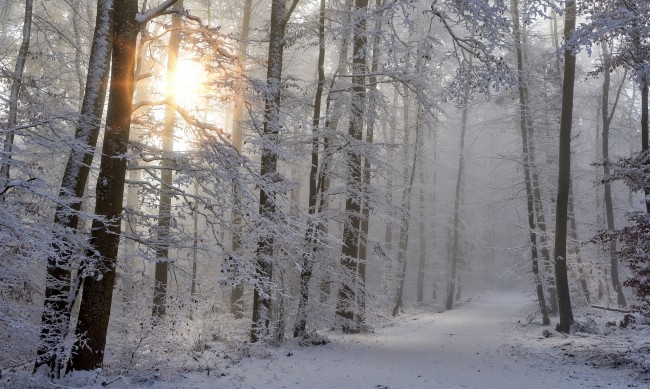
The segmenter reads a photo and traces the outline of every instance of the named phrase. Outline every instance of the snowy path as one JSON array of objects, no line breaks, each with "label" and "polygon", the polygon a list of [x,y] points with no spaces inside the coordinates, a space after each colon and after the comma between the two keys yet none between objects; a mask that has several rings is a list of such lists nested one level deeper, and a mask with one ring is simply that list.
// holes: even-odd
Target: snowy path
[{"label": "snowy path", "polygon": [[[454,310],[439,314],[420,315],[378,330],[372,334],[336,336],[331,344],[321,347],[288,346],[277,351],[277,355],[267,359],[244,359],[227,369],[225,377],[217,378],[189,374],[184,381],[154,385],[166,388],[194,387],[201,388],[411,388],[553,388],[600,387],[621,388],[630,383],[629,375],[621,369],[594,368],[582,362],[568,360],[558,349],[552,349],[538,336],[526,336],[517,324],[519,320],[524,321],[527,313],[531,312],[531,298],[519,292],[486,294]],[[528,327],[528,331],[541,332],[539,327]]]}]

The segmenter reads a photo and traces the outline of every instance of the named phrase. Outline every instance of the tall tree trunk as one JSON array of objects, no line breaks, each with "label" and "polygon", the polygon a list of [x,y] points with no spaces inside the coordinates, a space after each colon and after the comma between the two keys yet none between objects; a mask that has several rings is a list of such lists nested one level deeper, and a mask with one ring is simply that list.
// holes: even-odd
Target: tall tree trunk
[{"label": "tall tree trunk", "polygon": [[[343,240],[341,266],[347,271],[347,277],[361,278],[360,270],[358,266],[358,255],[361,206],[358,197],[362,182],[361,167],[361,153],[357,150],[349,150],[346,157],[348,170],[346,182],[347,190],[345,209],[346,213],[346,219],[343,230]],[[366,17],[368,0],[355,0],[353,14],[356,18],[354,22],[353,64],[352,81],[351,112],[348,134],[354,140],[361,141],[362,137],[366,88],[365,81],[367,48]],[[342,327],[344,332],[354,332],[359,330],[350,324],[354,321],[355,311],[354,306],[356,299],[356,293],[349,279],[341,284],[338,294],[336,314],[347,321]]]},{"label": "tall tree trunk", "polygon": [[14,141],[14,128],[17,123],[18,104],[21,86],[30,43],[33,7],[33,0],[25,0],[25,7],[22,34],[22,40],[12,77],[9,101],[9,108],[7,122],[7,130],[4,141],[3,148],[3,153],[0,165],[0,178],[2,181],[0,188],[4,187],[8,184],[10,177],[10,162],[12,158],[12,152]]},{"label": "tall tree trunk", "polygon": [[468,114],[469,110],[468,103],[469,96],[468,89],[466,89],[463,100],[464,104],[461,115],[461,128],[459,148],[459,158],[455,193],[453,223],[453,228],[451,261],[445,307],[448,310],[453,309],[454,295],[457,279],[457,273],[458,263],[460,259],[460,218],[461,196],[465,159],[465,137],[468,119]]},{"label": "tall tree trunk", "polygon": [[[238,48],[239,73],[238,78],[238,90],[236,91],[232,124],[233,128],[231,140],[233,146],[237,151],[241,152],[243,144],[243,127],[245,96],[245,91],[244,78],[246,71],[246,60],[252,10],[252,0],[244,0],[241,32],[240,41]],[[232,287],[230,299],[230,310],[236,319],[240,319],[244,318],[243,301],[244,285],[240,282]],[[233,208],[232,219],[234,227],[234,231],[232,235],[232,250],[235,254],[239,251],[241,244],[240,240],[242,217],[240,213],[238,204],[236,202]],[[236,193],[234,197],[235,201],[240,197]]]},{"label": "tall tree trunk", "polygon": [[[75,142],[68,157],[59,193],[59,204],[55,212],[54,222],[64,229],[76,231],[79,224],[79,213],[100,128],[106,93],[111,55],[112,0],[98,0],[96,21],[83,100],[80,115],[76,125]],[[71,290],[71,270],[72,252],[66,248],[65,238],[61,237],[63,241],[54,245],[54,255],[48,257],[44,309],[41,321],[41,344],[38,349],[35,370],[44,365],[49,366],[51,376],[58,377],[64,360],[64,340],[68,332],[72,306],[78,290],[78,284]]]},{"label": "tall tree trunk", "polygon": [[529,167],[533,191],[535,219],[539,232],[538,236],[541,255],[543,261],[547,279],[540,278],[543,286],[545,282],[548,293],[548,313],[555,316],[558,312],[557,294],[553,266],[549,249],[547,228],[544,211],[538,172],[535,163],[534,130],[531,126],[527,124],[528,134],[528,138]]},{"label": "tall tree trunk", "polygon": [[[265,94],[265,101],[263,131],[264,143],[262,150],[260,169],[260,176],[268,180],[277,173],[278,154],[274,149],[279,145],[280,126],[281,82],[286,26],[289,19],[299,0],[293,0],[288,10],[285,0],[273,0],[271,10],[271,23],[267,69],[267,82]],[[256,272],[257,283],[254,290],[251,335],[251,341],[255,342],[267,336],[270,324],[272,271],[273,265],[272,260],[274,252],[273,247],[274,240],[271,231],[265,236],[260,238],[257,249]],[[275,193],[260,188],[259,213],[262,218],[272,220],[276,211]]]},{"label": "tall tree trunk", "polygon": [[[410,216],[410,210],[412,198],[412,191],[417,164],[418,157],[420,153],[421,141],[421,130],[420,126],[421,114],[418,110],[416,122],[416,132],[414,142],[413,158],[410,167],[405,165],[405,183],[402,198],[402,215],[400,221],[398,256],[398,275],[397,279],[398,283],[395,304],[392,311],[392,316],[396,316],[403,305],[403,293],[404,289],[407,263],[407,255],[409,236]],[[408,142],[409,123],[408,115],[405,115],[405,129],[406,133],[404,146],[406,155],[408,156],[407,148],[409,147]],[[405,106],[405,114],[408,110],[408,106]],[[408,101],[405,97],[405,103]]]},{"label": "tall tree trunk", "polygon": [[[432,168],[433,172],[432,183],[432,192],[431,207],[433,211],[433,216],[431,219],[431,239],[433,243],[435,241],[436,223],[435,225],[436,217],[435,207],[436,201],[437,168],[438,151],[437,148],[437,131],[435,128],[430,132],[432,133],[433,155]],[[435,256],[431,255],[431,263],[432,299],[434,303],[437,299],[438,285],[436,274],[436,265]]]},{"label": "tall tree trunk", "polygon": [[[329,187],[330,181],[330,167],[335,152],[331,147],[330,135],[337,131],[342,117],[346,101],[343,99],[334,96],[342,92],[334,90],[337,78],[336,75],[332,78],[326,100],[325,125],[326,134],[323,143],[323,156],[322,167],[319,172],[319,193],[325,193]],[[339,59],[336,73],[343,77],[348,76],[348,49],[350,38],[350,34],[345,30],[342,36],[339,53]],[[325,302],[330,296],[332,283],[332,278],[330,272],[325,272],[320,283],[320,287],[321,293],[320,298],[321,302]],[[351,11],[354,0],[344,0],[344,24],[349,24],[351,17]],[[319,214],[323,210],[327,203],[327,196],[321,196],[319,203]],[[326,235],[329,227],[326,219],[322,226],[323,230],[320,235]]]},{"label": "tall tree trunk", "polygon": [[[419,180],[420,184],[419,197],[419,216],[420,220],[419,225],[419,232],[420,232],[418,273],[416,291],[416,301],[421,304],[424,300],[424,282],[426,266],[426,255],[427,251],[426,238],[426,219],[425,194],[424,185],[425,181],[424,176],[424,165],[422,156],[419,157]],[[422,106],[417,109],[421,110]]]},{"label": "tall tree trunk", "polygon": [[[523,164],[527,203],[529,232],[529,238],[531,247],[532,269],[540,311],[542,315],[542,320],[544,325],[550,324],[550,321],[544,295],[544,289],[542,280],[540,276],[537,242],[537,235],[536,230],[537,224],[535,218],[536,211],[535,206],[535,195],[531,178],[531,164],[532,160],[531,147],[532,139],[529,139],[528,112],[528,100],[527,87],[524,80],[524,41],[520,25],[519,8],[518,0],[511,0],[513,18],[515,45],[517,60],[519,101],[519,125],[522,136],[522,140],[524,164]],[[541,213],[540,209],[537,214]]]},{"label": "tall tree trunk", "polygon": [[[385,251],[383,267],[383,277],[384,291],[387,295],[392,292],[392,280],[394,275],[393,252],[393,230],[394,224],[393,220],[390,216],[385,224],[385,232],[384,237],[385,245]],[[389,122],[389,134],[385,140],[387,144],[387,149],[390,150],[395,146],[395,135],[397,131],[398,97],[398,90],[396,86],[393,86],[392,107],[392,111]],[[393,192],[393,174],[386,174],[386,189],[388,196],[388,203],[392,205],[394,197]],[[387,157],[391,159],[390,152]]]},{"label": "tall tree trunk", "polygon": [[[571,136],[576,58],[570,48],[564,50],[564,74],[562,96],[562,109],[560,121],[559,156],[559,165],[555,237],[554,263],[560,321],[557,328],[560,332],[568,333],[571,326],[574,322],[571,304],[567,270],[567,214],[571,161]],[[567,0],[565,4],[565,15],[564,38],[568,40],[575,29],[576,17],[576,0]]]},{"label": "tall tree trunk", "polygon": [[70,364],[70,370],[92,370],[102,367],[114,285],[116,260],[121,232],[121,217],[126,169],[126,155],[129,136],[134,85],[135,53],[138,29],[140,25],[136,20],[138,5],[137,0],[114,0],[113,49],[109,100],[107,109],[106,124],[99,174],[96,187],[96,203],[95,212],[97,216],[93,221],[90,243],[94,252],[89,254],[87,267],[84,271],[84,284],[76,331],[77,338]]},{"label": "tall tree trunk", "polygon": [[159,198],[158,223],[156,230],[157,243],[155,252],[156,258],[152,316],[155,323],[166,314],[166,302],[168,278],[169,243],[170,233],[172,192],[173,139],[176,111],[175,107],[176,99],[174,94],[182,28],[182,18],[179,13],[183,10],[183,0],[179,0],[174,6],[172,18],[171,29],[167,53],[166,100],[170,103],[166,105],[162,135],[162,156],[160,177],[161,177]]},{"label": "tall tree trunk", "polygon": [[[641,121],[642,143],[642,150],[646,152],[649,148],[649,112],[648,114],[649,106],[649,87],[646,82],[642,87],[641,96],[642,94],[641,109]],[[645,195],[646,213],[650,213],[650,191],[646,190]]]},{"label": "tall tree trunk", "polygon": [[[358,325],[362,325],[364,321],[365,307],[365,289],[368,235],[370,218],[370,210],[368,194],[367,193],[370,185],[371,173],[371,168],[370,159],[364,155],[362,176],[364,191],[361,204],[362,214],[359,238],[359,254],[358,273],[360,276],[358,283],[360,292],[357,296],[358,312],[356,319]],[[376,74],[379,68],[380,48],[380,32],[382,28],[383,11],[382,9],[384,0],[376,0],[376,7],[381,10],[375,15],[374,34],[372,45],[372,55],[370,71],[371,74],[368,79],[369,88],[367,110],[367,115],[366,142],[372,144],[374,140],[374,130],[377,112],[376,107],[376,103],[378,100],[377,78]]]},{"label": "tall tree trunk", "polygon": [[[198,236],[198,201],[195,200],[194,205],[192,210],[193,228],[193,236],[192,259],[191,288],[190,292],[194,302],[199,302],[196,298],[197,292],[197,287],[196,289],[197,281],[198,253],[198,245],[199,241]],[[197,199],[199,194],[199,186],[198,182],[194,182],[194,194]]]},{"label": "tall tree trunk", "polygon": [[[602,131],[602,152],[604,175],[606,179],[610,177],[610,167],[608,162],[609,156],[609,138],[610,126],[615,113],[621,90],[619,89],[610,113],[610,104],[609,100],[610,86],[610,73],[607,69],[603,74],[602,96],[601,107]],[[624,296],[619,278],[617,251],[615,240],[610,240],[608,249],[610,260],[610,273],[612,285],[617,297],[617,302],[619,307],[626,307],[626,300]],[[604,199],[606,211],[607,226],[607,230],[612,231],[615,229],[611,186],[611,182],[605,181],[604,186]],[[602,42],[601,44],[604,63],[607,67],[611,60],[607,42]]]},{"label": "tall tree trunk", "polygon": [[[311,163],[309,179],[309,189],[308,210],[309,216],[316,216],[319,197],[324,195],[318,191],[319,150],[320,138],[320,121],[322,100],[325,78],[324,68],[325,58],[325,0],[320,0],[318,36],[319,40],[319,53],[317,67],[318,80],[314,103],[314,110],[312,120],[312,142]],[[322,237],[318,235],[321,222],[310,218],[308,222],[305,240],[309,251],[303,258],[300,277],[300,293],[297,317],[293,335],[297,337],[306,335],[307,312],[306,312],[309,299],[309,285],[312,277],[313,263],[320,246]]]}]

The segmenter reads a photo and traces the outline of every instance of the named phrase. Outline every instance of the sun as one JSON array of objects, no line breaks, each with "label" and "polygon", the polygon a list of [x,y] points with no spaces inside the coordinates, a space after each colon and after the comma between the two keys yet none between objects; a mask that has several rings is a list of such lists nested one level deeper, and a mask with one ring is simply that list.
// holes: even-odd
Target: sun
[{"label": "sun", "polygon": [[187,109],[192,108],[199,104],[205,90],[205,82],[206,76],[204,67],[198,62],[190,60],[184,60],[181,58],[178,63],[172,84],[172,93],[178,105]]}]

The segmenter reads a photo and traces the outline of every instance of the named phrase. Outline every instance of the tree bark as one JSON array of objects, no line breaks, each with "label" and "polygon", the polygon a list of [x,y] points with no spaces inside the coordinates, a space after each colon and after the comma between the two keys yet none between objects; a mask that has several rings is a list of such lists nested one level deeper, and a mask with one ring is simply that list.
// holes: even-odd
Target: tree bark
[{"label": "tree bark", "polygon": [[[641,96],[642,94],[641,109],[641,121],[642,143],[642,151],[645,151],[649,149],[649,112],[648,114],[649,106],[649,87],[646,82],[642,87]],[[646,213],[650,213],[650,191],[646,190],[645,195]]]},{"label": "tree bark", "polygon": [[[358,240],[361,218],[361,210],[360,203],[357,199],[362,182],[361,165],[361,155],[359,151],[353,149],[347,151],[347,177],[346,181],[347,191],[345,208],[346,214],[346,220],[343,230],[343,240],[341,266],[347,273],[345,278],[361,278],[358,253],[359,244]],[[348,131],[348,135],[356,141],[362,141],[363,122],[366,91],[365,79],[367,46],[366,24],[367,22],[366,15],[368,0],[355,0],[353,12],[356,18],[354,21],[352,89],[351,104],[351,116]],[[354,328],[354,324],[356,293],[350,279],[342,283],[338,293],[336,314],[341,318],[347,321],[342,325],[343,332],[357,332],[360,328]]]},{"label": "tree bark", "polygon": [[[289,19],[299,0],[293,0],[288,10],[285,0],[273,0],[271,10],[271,23],[267,69],[267,82],[266,86],[263,130],[264,144],[262,150],[260,169],[260,176],[270,181],[277,172],[278,154],[273,150],[279,144],[280,125],[281,82],[286,26]],[[272,259],[274,252],[273,246],[274,240],[271,232],[267,232],[266,236],[260,238],[257,249],[256,270],[256,286],[254,290],[251,335],[251,343],[267,336],[270,323],[272,270],[273,266]],[[271,219],[276,211],[275,194],[260,187],[259,213],[262,218]]]},{"label": "tree bark", "polygon": [[[245,96],[245,91],[244,78],[246,71],[246,60],[252,10],[252,0],[244,0],[241,34],[238,49],[239,75],[238,76],[238,89],[235,96],[233,118],[232,122],[233,128],[231,141],[233,146],[237,151],[241,152],[243,144],[243,127]],[[230,310],[236,319],[240,319],[244,318],[243,300],[244,286],[240,281],[232,287],[230,299]],[[232,250],[235,254],[239,251],[241,244],[240,240],[242,217],[237,203],[239,196],[235,193],[235,202],[232,213],[232,220],[234,228],[231,245]],[[238,191],[237,186],[233,190]]]},{"label": "tree bark", "polygon": [[87,268],[83,270],[84,276],[83,291],[76,330],[76,340],[69,368],[73,370],[93,370],[102,367],[114,285],[116,260],[121,232],[121,217],[126,169],[126,155],[129,136],[134,86],[135,53],[138,30],[140,26],[135,17],[138,11],[138,2],[134,0],[114,0],[113,48],[110,90],[102,155],[96,188],[96,217],[93,221],[90,243],[94,251],[88,254]]},{"label": "tree bark", "polygon": [[[311,163],[309,181],[308,215],[316,216],[319,197],[324,195],[318,191],[319,150],[320,136],[320,122],[322,98],[325,80],[324,66],[325,60],[325,0],[320,0],[318,32],[319,44],[319,53],[317,65],[317,72],[318,76],[316,93],[314,100],[314,108],[312,120],[312,142]],[[318,225],[322,222],[309,218],[305,237],[308,253],[303,258],[300,277],[300,293],[297,317],[293,333],[294,337],[306,336],[307,312],[307,307],[309,300],[309,285],[312,277],[313,265],[322,237],[317,234],[323,229]]]},{"label": "tree bark", "polygon": [[[59,193],[59,204],[55,212],[54,222],[64,229],[76,231],[79,224],[79,215],[98,136],[104,107],[110,65],[111,49],[112,0],[98,0],[95,27],[89,62],[89,66],[80,115],[76,125],[75,142],[68,157]],[[71,289],[71,263],[73,254],[67,246],[65,237],[61,235],[59,243],[53,245],[54,255],[48,257],[44,309],[41,321],[40,344],[34,369],[36,371],[40,366],[48,365],[50,376],[59,377],[65,359],[63,342],[69,330],[70,316],[79,285]]]},{"label": "tree bark", "polygon": [[523,167],[527,198],[529,237],[531,248],[532,269],[543,325],[549,325],[550,321],[545,299],[543,283],[540,275],[537,242],[537,235],[536,231],[537,225],[535,218],[536,211],[535,206],[535,195],[531,179],[531,161],[532,157],[530,147],[531,143],[531,139],[529,139],[527,86],[526,86],[523,75],[524,69],[524,52],[522,32],[520,27],[519,8],[518,0],[511,0],[513,18],[515,45],[517,60],[519,101],[519,125],[522,136],[523,155],[524,161]]},{"label": "tree bark", "polygon": [[[571,163],[571,137],[575,72],[576,59],[570,49],[565,49],[564,54],[565,61],[564,66],[564,74],[562,94],[562,109],[560,121],[559,156],[559,167],[556,216],[554,262],[560,321],[557,328],[560,332],[569,333],[571,326],[574,322],[571,304],[567,270],[567,213]],[[565,4],[565,16],[564,37],[567,41],[575,29],[576,17],[576,0],[567,0]]]}]

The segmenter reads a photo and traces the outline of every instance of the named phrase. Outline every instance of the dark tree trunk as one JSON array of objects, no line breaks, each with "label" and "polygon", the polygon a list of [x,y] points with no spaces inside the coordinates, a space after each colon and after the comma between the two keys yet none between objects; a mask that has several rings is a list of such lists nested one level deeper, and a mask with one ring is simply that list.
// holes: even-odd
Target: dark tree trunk
[{"label": "dark tree trunk", "polygon": [[[648,112],[649,108],[648,106],[649,100],[649,87],[647,83],[642,86],[642,90],[641,92],[642,96],[641,109],[641,121],[642,143],[642,150],[645,151],[649,149],[649,122],[648,118],[649,116]],[[650,213],[650,191],[646,190],[645,195],[646,201],[645,199],[646,209],[647,213]]]},{"label": "dark tree trunk", "polygon": [[[560,121],[559,160],[558,190],[556,204],[555,250],[554,255],[555,273],[560,321],[557,328],[560,332],[568,333],[571,326],[574,322],[571,304],[567,270],[567,215],[571,162],[571,138],[573,103],[576,59],[570,49],[566,49],[564,53],[564,75],[562,95],[562,109]],[[565,16],[564,37],[567,41],[573,32],[576,21],[576,0],[568,0],[565,4]]]},{"label": "dark tree trunk", "polygon": [[[59,202],[55,214],[54,222],[64,229],[77,230],[83,194],[85,190],[97,140],[104,106],[111,56],[111,38],[112,8],[108,7],[106,0],[99,0],[97,6],[97,15],[89,63],[89,71],[87,76],[80,116],[75,129],[75,144],[72,148],[66,164],[59,194]],[[44,310],[41,322],[41,344],[38,349],[35,370],[44,364],[49,366],[51,376],[55,377],[59,376],[65,358],[63,341],[68,332],[72,306],[78,290],[78,285],[71,289],[71,253],[65,246],[64,238],[60,237],[63,241],[52,248],[56,254],[48,258]]]},{"label": "dark tree trunk", "polygon": [[[309,215],[314,216],[317,210],[319,197],[324,195],[318,191],[319,148],[320,138],[320,122],[322,98],[325,80],[324,66],[325,60],[325,0],[320,0],[318,38],[319,36],[319,52],[317,68],[318,77],[317,86],[314,102],[314,110],[312,120],[312,142],[311,163],[309,179],[309,188],[308,211]],[[303,258],[300,279],[300,291],[298,311],[293,336],[298,337],[306,335],[307,314],[306,310],[309,300],[309,285],[311,280],[313,268],[313,262],[319,249],[321,238],[318,234],[321,230],[314,219],[309,219],[305,238],[307,249],[312,251]]]},{"label": "dark tree trunk", "polygon": [[523,39],[520,25],[518,0],[511,0],[512,7],[518,75],[519,108],[520,120],[519,126],[522,134],[523,155],[524,161],[523,167],[527,198],[528,221],[529,229],[529,236],[531,248],[532,268],[540,311],[542,315],[542,320],[544,325],[550,324],[550,321],[544,295],[544,289],[542,280],[540,276],[537,242],[536,223],[535,216],[536,212],[535,205],[535,195],[531,179],[531,161],[532,157],[530,146],[532,141],[529,137],[527,88],[523,78],[524,64],[524,54]]},{"label": "dark tree trunk", "polygon": [[95,213],[98,217],[93,220],[90,244],[94,247],[84,271],[84,285],[76,331],[77,337],[69,367],[74,370],[94,370],[102,366],[113,293],[116,260],[121,232],[121,217],[126,169],[126,155],[129,136],[134,87],[135,53],[139,25],[135,19],[139,3],[135,0],[114,0],[113,44],[112,67],[105,133],[99,174],[96,188],[96,204]]},{"label": "dark tree trunk", "polygon": [[[349,150],[346,157],[348,170],[346,184],[348,192],[345,205],[346,219],[343,230],[343,241],[341,265],[346,271],[347,280],[342,283],[338,293],[336,314],[347,322],[342,327],[344,332],[355,332],[360,328],[353,328],[355,313],[356,292],[349,277],[362,278],[358,264],[359,244],[358,240],[361,220],[361,209],[358,197],[362,182],[361,165],[361,153],[357,150]],[[366,88],[365,82],[367,43],[366,25],[367,21],[365,14],[368,4],[368,0],[355,0],[353,13],[357,18],[354,23],[353,63],[351,109],[351,116],[348,131],[348,136],[357,141],[361,141],[362,137]]]},{"label": "dark tree trunk", "polygon": [[[286,25],[299,0],[294,0],[288,10],[285,0],[273,0],[271,10],[271,25],[267,69],[267,82],[265,94],[265,105],[263,131],[264,144],[262,149],[260,176],[270,181],[277,172],[278,154],[273,150],[279,144],[280,122],[281,82]],[[274,252],[273,247],[274,239],[270,231],[258,241],[256,271],[257,284],[254,290],[251,341],[255,342],[267,336],[270,323],[271,301],[271,291],[270,287],[273,266],[272,259]],[[259,213],[262,218],[271,219],[276,211],[275,193],[260,188]]]}]

